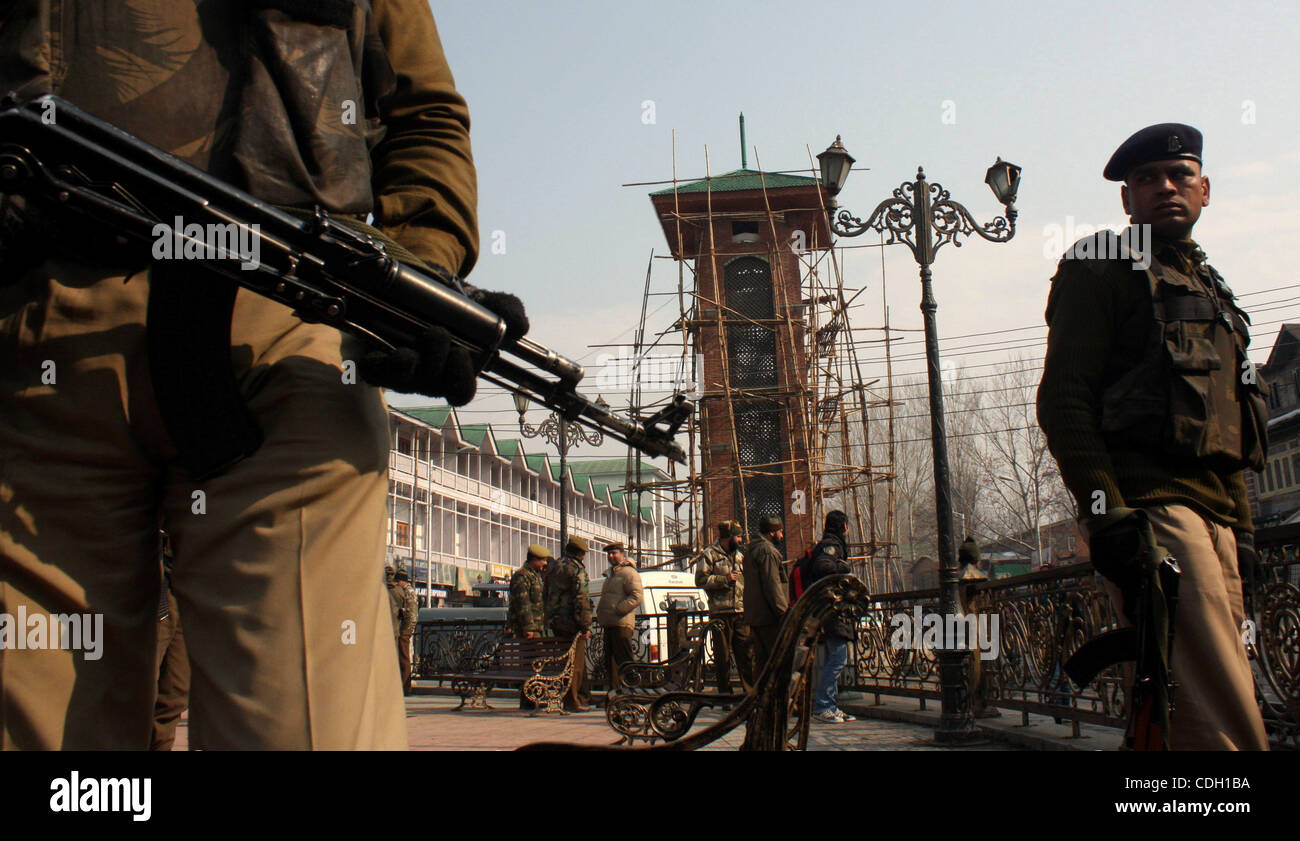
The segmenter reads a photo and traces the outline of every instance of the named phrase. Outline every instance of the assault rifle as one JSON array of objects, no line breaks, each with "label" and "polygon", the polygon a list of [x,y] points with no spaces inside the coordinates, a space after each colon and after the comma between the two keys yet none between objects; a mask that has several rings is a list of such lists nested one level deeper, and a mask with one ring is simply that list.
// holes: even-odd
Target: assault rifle
[{"label": "assault rifle", "polygon": [[1101,634],[1080,647],[1064,665],[1065,671],[1078,687],[1085,688],[1104,668],[1130,661],[1135,662],[1135,677],[1129,703],[1125,746],[1133,750],[1169,750],[1169,726],[1174,706],[1175,684],[1170,666],[1181,571],[1175,559],[1156,545],[1144,513],[1139,511],[1141,525],[1136,552],[1130,556],[1100,561],[1107,575],[1120,584],[1124,600],[1124,612],[1134,624]]},{"label": "assault rifle", "polygon": [[[494,313],[468,297],[456,277],[444,282],[389,255],[382,242],[334,219],[318,208],[312,218],[300,219],[219,180],[53,95],[22,101],[11,94],[0,100],[0,193],[19,195],[104,225],[124,242],[155,243],[161,225],[180,242],[191,244],[193,225],[218,227],[255,247],[213,254],[210,241],[195,244],[208,250],[204,266],[250,291],[289,306],[304,321],[324,323],[361,337],[381,349],[417,348],[416,340],[434,326],[445,328],[470,354],[479,377],[551,408],[567,419],[594,428],[647,454],[685,462],[684,452],[673,439],[691,409],[682,395],[642,423],[619,416],[575,390],[584,373],[579,364],[525,337],[505,343],[506,323]],[[169,231],[177,216],[187,222],[183,231]]]}]

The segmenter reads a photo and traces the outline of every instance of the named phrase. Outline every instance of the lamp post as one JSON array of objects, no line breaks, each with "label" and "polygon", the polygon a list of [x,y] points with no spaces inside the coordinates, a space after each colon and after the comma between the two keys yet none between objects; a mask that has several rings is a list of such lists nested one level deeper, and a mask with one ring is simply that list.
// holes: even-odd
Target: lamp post
[{"label": "lamp post", "polygon": [[[909,247],[920,269],[928,379],[940,573],[940,611],[945,617],[957,614],[959,569],[952,530],[953,516],[936,320],[937,303],[933,294],[931,265],[938,249],[949,241],[960,247],[959,237],[974,233],[991,242],[1006,242],[1014,236],[1017,213],[1014,203],[1022,169],[999,158],[986,172],[986,181],[1005,210],[1005,215],[982,225],[938,183],[930,183],[919,166],[915,180],[901,184],[888,199],[881,202],[865,221],[832,203],[832,232],[841,237],[856,237],[871,229],[888,235],[885,244],[904,243]],[[940,652],[941,718],[935,737],[938,743],[957,744],[974,742],[976,735],[966,678],[969,652],[945,649]],[[818,157],[823,183],[833,197],[843,188],[853,161],[839,138]]]},{"label": "lamp post", "polygon": [[[603,434],[598,430],[586,430],[581,425],[567,422],[564,416],[552,411],[537,427],[525,422],[525,416],[530,401],[526,395],[515,393],[513,397],[515,407],[519,414],[519,427],[525,438],[543,437],[552,445],[557,447],[560,455],[560,507],[559,541],[562,551],[567,539],[567,496],[565,486],[565,479],[567,471],[567,450],[582,442],[599,447],[603,442]],[[608,403],[598,396],[596,404],[603,409],[608,409]]]}]

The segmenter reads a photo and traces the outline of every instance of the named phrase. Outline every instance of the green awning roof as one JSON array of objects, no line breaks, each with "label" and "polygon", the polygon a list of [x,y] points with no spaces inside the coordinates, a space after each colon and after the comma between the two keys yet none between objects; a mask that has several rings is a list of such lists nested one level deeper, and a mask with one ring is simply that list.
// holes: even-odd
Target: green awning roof
[{"label": "green awning roof", "polygon": [[394,407],[398,411],[416,418],[436,428],[442,428],[453,409],[449,406],[441,406],[439,407]]},{"label": "green awning roof", "polygon": [[460,434],[462,439],[471,444],[476,446],[480,446],[489,428],[489,424],[469,424],[460,426]]}]

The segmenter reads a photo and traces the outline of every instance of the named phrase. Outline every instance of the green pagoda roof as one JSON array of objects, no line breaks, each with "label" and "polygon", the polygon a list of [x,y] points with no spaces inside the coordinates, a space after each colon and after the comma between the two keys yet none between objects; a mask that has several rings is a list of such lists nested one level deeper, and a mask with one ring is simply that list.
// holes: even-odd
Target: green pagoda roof
[{"label": "green pagoda roof", "polygon": [[[780,173],[768,173],[747,169],[741,169],[698,181],[676,186],[676,194],[692,193],[744,191],[749,190],[759,191],[765,187],[769,190],[798,187],[812,187],[820,184],[820,179],[806,176],[799,176]],[[670,196],[674,194],[674,188],[670,187],[665,189],[652,192],[651,196]]]}]

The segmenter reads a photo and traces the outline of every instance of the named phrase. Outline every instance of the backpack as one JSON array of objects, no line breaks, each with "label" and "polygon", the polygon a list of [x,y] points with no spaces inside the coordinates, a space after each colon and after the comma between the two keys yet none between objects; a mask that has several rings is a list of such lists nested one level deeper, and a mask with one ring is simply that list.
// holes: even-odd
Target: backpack
[{"label": "backpack", "polygon": [[810,546],[800,558],[794,563],[790,578],[791,594],[791,603],[798,601],[810,584],[814,554],[814,551],[820,543]]}]

